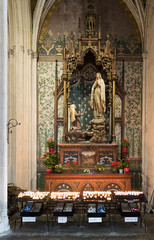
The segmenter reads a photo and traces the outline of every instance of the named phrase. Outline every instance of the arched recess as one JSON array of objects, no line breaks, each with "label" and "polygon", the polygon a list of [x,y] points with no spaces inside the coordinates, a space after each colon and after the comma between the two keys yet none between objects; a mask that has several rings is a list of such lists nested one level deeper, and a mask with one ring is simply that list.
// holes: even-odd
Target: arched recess
[{"label": "arched recess", "polygon": [[[145,16],[141,16],[140,16],[138,8],[142,8],[139,3],[138,1],[133,1],[129,0],[131,1],[124,1],[124,2],[130,10],[132,13],[133,11],[133,16],[135,16],[135,19],[138,25],[138,28],[140,25],[140,33],[143,31],[142,26],[143,28],[142,24],[140,24],[140,20],[141,22],[140,18],[142,17],[142,18]],[[56,1],[50,1],[46,2],[49,3],[45,6],[44,4],[44,9],[42,11],[42,16],[40,18],[40,24],[39,28],[38,33],[39,34],[41,27],[47,14],[49,10]],[[36,69],[37,70],[33,72],[35,72],[38,70]],[[140,12],[142,11],[143,12],[141,9]],[[50,4],[50,8],[49,6]]]}]

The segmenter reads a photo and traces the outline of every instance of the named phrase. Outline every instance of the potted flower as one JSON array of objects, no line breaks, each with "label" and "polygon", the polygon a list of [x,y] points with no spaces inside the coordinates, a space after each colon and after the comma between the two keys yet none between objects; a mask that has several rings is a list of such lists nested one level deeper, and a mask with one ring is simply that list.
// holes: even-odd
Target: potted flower
[{"label": "potted flower", "polygon": [[104,163],[102,162],[98,162],[96,166],[95,164],[95,170],[100,171],[100,172],[105,170]]},{"label": "potted flower", "polygon": [[120,174],[123,174],[124,173],[124,169],[122,165],[120,164],[119,163],[118,169]]},{"label": "potted flower", "polygon": [[130,159],[129,157],[126,161],[125,159],[124,166],[124,172],[127,173],[129,172],[130,163]]},{"label": "potted flower", "polygon": [[90,174],[90,170],[88,169],[84,169],[83,172],[85,174]]},{"label": "potted flower", "polygon": [[124,158],[121,159],[119,156],[118,159],[117,159],[119,163],[118,164],[117,169],[118,169],[120,174],[122,174],[124,171]]},{"label": "potted flower", "polygon": [[116,161],[112,161],[111,164],[110,168],[113,173],[117,172],[120,162]]},{"label": "potted flower", "polygon": [[74,160],[70,160],[72,161],[68,162],[67,166],[71,169],[72,172],[76,171],[78,168],[78,162]]},{"label": "potted flower", "polygon": [[123,141],[121,143],[122,147],[122,151],[123,153],[127,153],[128,151],[129,146],[130,144],[126,136]]},{"label": "potted flower", "polygon": [[61,164],[57,164],[56,166],[55,164],[55,173],[62,173],[63,172],[63,168]]},{"label": "potted flower", "polygon": [[43,162],[46,167],[46,171],[47,173],[51,173],[55,168],[55,166],[57,162],[56,158],[56,154],[55,153],[51,153],[47,152],[44,156],[45,157],[45,161]]},{"label": "potted flower", "polygon": [[52,138],[48,138],[48,139],[46,143],[47,146],[49,150],[49,153],[53,153],[54,151],[55,142],[54,141]]}]

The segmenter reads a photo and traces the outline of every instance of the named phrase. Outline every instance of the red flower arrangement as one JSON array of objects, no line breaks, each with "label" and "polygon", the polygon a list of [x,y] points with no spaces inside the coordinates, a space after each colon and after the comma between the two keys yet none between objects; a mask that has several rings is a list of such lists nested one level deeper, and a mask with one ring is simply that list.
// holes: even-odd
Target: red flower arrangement
[{"label": "red flower arrangement", "polygon": [[123,148],[128,148],[130,144],[126,136],[123,141],[121,143]]},{"label": "red flower arrangement", "polygon": [[74,160],[73,160],[69,162],[68,161],[67,166],[73,171],[74,171],[78,169],[78,162]]},{"label": "red flower arrangement", "polygon": [[112,161],[111,163],[111,167],[110,167],[112,171],[113,172],[117,171],[119,167],[120,163],[121,162],[116,161]]},{"label": "red flower arrangement", "polygon": [[55,143],[53,139],[52,138],[48,138],[47,142],[46,143],[48,148],[54,148]]}]

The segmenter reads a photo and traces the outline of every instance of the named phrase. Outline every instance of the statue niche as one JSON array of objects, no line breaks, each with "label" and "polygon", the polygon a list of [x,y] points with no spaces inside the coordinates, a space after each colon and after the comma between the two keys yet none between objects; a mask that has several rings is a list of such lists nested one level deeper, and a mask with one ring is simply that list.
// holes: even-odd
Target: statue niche
[{"label": "statue niche", "polygon": [[[105,86],[105,82],[102,77],[100,73],[98,73],[99,69],[95,63],[95,58],[93,54],[87,54],[85,55],[84,61],[86,65],[82,68],[74,71],[70,80],[70,118],[71,122],[70,131],[66,133],[66,136],[69,137],[72,142],[77,142],[83,140],[90,140],[90,142],[101,143],[106,143],[107,141],[106,135],[106,131],[108,120],[107,121],[108,116],[105,110],[109,108],[105,106],[108,105],[108,99],[106,102],[106,96],[108,96],[108,87]],[[80,114],[76,112],[76,104],[78,109],[81,113]],[[83,116],[80,124],[79,117],[81,116]],[[106,74],[102,72],[102,74],[106,79]],[[82,99],[86,99],[86,103],[84,100]],[[81,122],[82,124],[82,130],[81,127]]]}]

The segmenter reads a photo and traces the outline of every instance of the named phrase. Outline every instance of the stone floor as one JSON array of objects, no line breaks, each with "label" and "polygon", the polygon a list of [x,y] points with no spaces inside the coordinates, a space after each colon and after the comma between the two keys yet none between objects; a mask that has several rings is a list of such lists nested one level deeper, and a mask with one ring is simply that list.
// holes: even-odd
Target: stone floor
[{"label": "stone floor", "polygon": [[[85,240],[94,240],[92,239],[100,240],[105,239],[110,240],[115,239],[120,240],[124,239],[127,240],[131,238],[131,240],[154,240],[154,214],[146,214],[143,218],[142,226],[140,226],[140,223],[124,223],[123,219],[119,215],[116,220],[116,224],[114,220],[109,226],[108,220],[104,220],[103,223],[88,223],[86,222],[82,223],[80,227],[77,227],[76,223],[73,221],[63,224],[59,224],[55,222],[48,227],[46,223],[45,218],[38,218],[36,223],[23,223],[22,227],[20,227],[20,219],[18,219],[17,224],[16,231],[14,231],[14,221],[13,217],[10,221],[11,232],[7,235],[0,236],[0,240]],[[145,225],[146,222],[146,227]]]}]

